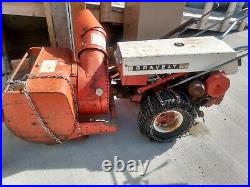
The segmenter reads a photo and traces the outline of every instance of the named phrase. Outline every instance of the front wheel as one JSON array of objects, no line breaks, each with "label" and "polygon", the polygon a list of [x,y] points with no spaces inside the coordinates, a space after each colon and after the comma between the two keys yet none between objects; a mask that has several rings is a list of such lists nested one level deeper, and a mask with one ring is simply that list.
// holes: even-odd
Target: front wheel
[{"label": "front wheel", "polygon": [[168,90],[163,92],[150,94],[142,100],[141,106],[138,115],[138,120],[139,128],[142,134],[143,134],[147,137],[152,141],[162,142],[171,141],[184,134],[187,130],[191,128],[194,120],[194,108],[185,94],[181,92],[177,93],[173,91]]}]

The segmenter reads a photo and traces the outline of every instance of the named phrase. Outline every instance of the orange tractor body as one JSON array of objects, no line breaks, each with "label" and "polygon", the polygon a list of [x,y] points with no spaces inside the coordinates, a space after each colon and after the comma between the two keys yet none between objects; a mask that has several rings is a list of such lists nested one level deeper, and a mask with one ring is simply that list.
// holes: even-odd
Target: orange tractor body
[{"label": "orange tractor body", "polygon": [[[66,49],[40,48],[31,48],[24,57],[17,68],[12,77],[13,80],[23,76],[26,80],[26,85],[21,85],[13,86],[9,83],[3,94],[3,111],[4,119],[8,128],[17,136],[28,141],[44,143],[59,143],[66,140],[78,138],[91,134],[107,133],[116,131],[116,127],[113,121],[115,115],[112,104],[109,97],[109,79],[107,61],[105,31],[91,13],[87,10],[82,10],[75,22],[75,39],[76,49],[78,57],[76,62],[74,59],[71,51]],[[42,127],[39,120],[37,115],[39,115],[45,126]],[[23,92],[24,86],[28,94],[27,97]],[[34,106],[36,111],[34,113]]]},{"label": "orange tractor body", "polygon": [[[26,53],[11,77],[3,93],[3,120],[10,131],[22,139],[33,142],[51,144],[84,137],[88,135],[113,132],[117,130],[115,120],[114,97],[113,92],[128,96],[131,100],[141,105],[138,115],[139,130],[152,141],[167,141],[180,136],[190,129],[196,117],[203,117],[202,112],[198,109],[202,106],[209,106],[220,103],[229,87],[230,82],[226,75],[228,68],[220,67],[220,58],[230,59],[236,56],[235,51],[221,41],[213,38],[155,40],[118,43],[118,48],[114,54],[115,66],[109,66],[106,49],[106,34],[103,28],[89,10],[81,10],[74,20],[74,37],[75,51],[57,48],[32,48]],[[213,49],[205,45],[213,45]],[[213,42],[219,43],[215,46]],[[112,81],[116,84],[111,85]],[[200,49],[201,53],[197,54]],[[206,60],[207,62],[199,63]]]}]

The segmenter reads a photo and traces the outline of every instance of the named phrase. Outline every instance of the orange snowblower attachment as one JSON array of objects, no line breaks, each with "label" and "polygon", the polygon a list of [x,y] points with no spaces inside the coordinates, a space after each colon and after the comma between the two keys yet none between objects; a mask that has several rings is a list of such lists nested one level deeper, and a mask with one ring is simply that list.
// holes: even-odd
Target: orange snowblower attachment
[{"label": "orange snowblower attachment", "polygon": [[13,74],[6,87],[3,94],[3,113],[6,126],[17,136],[28,141],[51,144],[54,143],[61,143],[66,140],[76,139],[87,135],[111,132],[116,132],[116,127],[114,121],[115,114],[114,110],[114,106],[110,100],[109,82],[106,53],[106,35],[104,30],[89,10],[81,10],[74,21],[74,30],[75,44],[78,57],[76,63],[71,51],[66,49],[40,48],[32,48],[26,53]]}]

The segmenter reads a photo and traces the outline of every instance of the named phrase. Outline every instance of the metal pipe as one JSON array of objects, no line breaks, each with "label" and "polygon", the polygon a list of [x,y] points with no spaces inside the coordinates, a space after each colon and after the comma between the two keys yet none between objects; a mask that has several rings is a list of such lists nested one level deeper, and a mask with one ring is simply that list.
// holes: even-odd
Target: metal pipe
[{"label": "metal pipe", "polygon": [[78,79],[77,83],[78,89],[78,98],[79,112],[84,115],[89,114],[103,114],[109,111],[109,80],[107,66],[106,39],[106,34],[103,27],[101,25],[90,11],[86,9],[82,9],[74,19],[74,36],[76,52],[78,59]]},{"label": "metal pipe", "polygon": [[170,75],[169,75],[164,78],[149,85],[142,87],[141,87],[137,89],[137,93],[140,94],[144,93],[146,91],[161,85],[164,84],[165,84],[169,81],[173,80],[180,77],[182,77],[187,73],[175,73]]},{"label": "metal pipe", "polygon": [[201,76],[207,74],[212,71],[216,70],[221,67],[225,65],[238,60],[248,55],[248,53],[241,55],[228,61],[214,67],[206,71],[200,73],[194,76],[188,78],[182,81],[180,81],[180,82],[170,86],[167,88],[172,88],[180,85],[192,80]]},{"label": "metal pipe", "polygon": [[[233,15],[234,14],[230,14],[230,15],[226,17],[222,20],[217,22],[203,30],[193,35],[192,37],[196,37],[199,36],[207,31],[217,25],[221,23],[227,19],[232,17]],[[242,12],[247,11],[247,9],[243,9],[245,10],[242,10]]]},{"label": "metal pipe", "polygon": [[229,27],[222,35],[222,36],[219,37],[219,39],[223,39],[226,35],[228,35],[231,30],[235,27],[236,24],[237,26],[238,22],[239,22],[246,18],[247,17],[249,16],[247,15],[244,16],[240,18],[239,18],[232,23]]},{"label": "metal pipe", "polygon": [[165,35],[160,38],[161,39],[165,39],[174,37],[177,33],[182,31],[184,28],[189,27],[194,24],[198,22],[198,20],[194,18],[192,18],[188,20],[177,27],[169,32]]},{"label": "metal pipe", "polygon": [[219,3],[216,3],[216,6],[209,11],[205,14],[200,17],[201,18],[195,19],[197,18],[192,18],[188,20],[174,29],[172,30],[162,37],[159,39],[164,39],[171,38],[175,37],[177,34],[177,37],[186,31],[191,26],[194,24],[196,24],[202,19],[213,11],[217,9],[219,7]]},{"label": "metal pipe", "polygon": [[192,37],[196,37],[199,36],[207,31],[217,25],[221,23],[227,19],[233,16],[231,15],[226,17],[222,20],[217,22],[203,30],[193,35]]},{"label": "metal pipe", "polygon": [[[200,17],[197,21],[196,23],[197,25],[197,22],[202,20],[205,16],[209,15],[212,11],[214,11],[221,6],[220,5],[219,3],[214,3],[216,4],[215,7],[214,7],[209,11],[205,14]],[[188,27],[183,30],[184,31],[179,32],[177,37],[183,33],[188,29],[190,28]]]}]

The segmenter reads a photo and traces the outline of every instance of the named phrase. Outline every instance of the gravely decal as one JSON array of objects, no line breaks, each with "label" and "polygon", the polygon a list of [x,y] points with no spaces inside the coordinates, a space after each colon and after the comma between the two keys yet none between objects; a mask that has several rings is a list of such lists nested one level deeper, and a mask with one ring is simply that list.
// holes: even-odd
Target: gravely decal
[{"label": "gravely decal", "polygon": [[168,64],[152,65],[142,65],[132,66],[128,66],[128,71],[141,71],[154,70],[158,70],[175,69],[188,69],[189,65],[189,63],[184,63],[180,64]]}]

